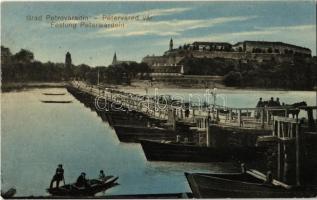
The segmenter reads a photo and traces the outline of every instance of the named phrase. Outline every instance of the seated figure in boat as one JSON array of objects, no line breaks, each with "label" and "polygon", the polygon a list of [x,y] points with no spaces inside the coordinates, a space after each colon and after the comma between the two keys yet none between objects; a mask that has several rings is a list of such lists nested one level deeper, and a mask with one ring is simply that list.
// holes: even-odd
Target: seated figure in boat
[{"label": "seated figure in boat", "polygon": [[79,177],[78,177],[75,185],[78,187],[89,187],[88,181],[85,176],[86,175],[83,171]]},{"label": "seated figure in boat", "polygon": [[65,185],[64,174],[64,170],[61,163],[60,165],[59,163],[57,170],[56,168],[56,172],[52,179],[50,184],[50,188],[54,187],[53,186],[53,183],[56,182],[56,188],[60,187],[59,186],[59,182],[62,181],[64,181],[64,185]]}]

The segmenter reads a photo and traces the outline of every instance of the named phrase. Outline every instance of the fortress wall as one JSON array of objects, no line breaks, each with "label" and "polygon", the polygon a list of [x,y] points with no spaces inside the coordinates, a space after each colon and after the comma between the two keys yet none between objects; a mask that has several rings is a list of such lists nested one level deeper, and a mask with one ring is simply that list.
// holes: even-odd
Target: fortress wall
[{"label": "fortress wall", "polygon": [[216,51],[212,52],[193,52],[193,56],[197,58],[221,58],[239,60],[256,60],[260,62],[264,61],[268,61],[273,60],[279,62],[289,61],[292,60],[292,57],[284,55],[272,53],[255,53],[235,52],[225,52]]},{"label": "fortress wall", "polygon": [[178,63],[185,57],[183,56],[148,56],[143,58],[142,62],[146,63],[150,66],[157,65],[173,65]]},{"label": "fortress wall", "polygon": [[259,44],[247,43],[246,46],[246,52],[252,52],[254,48],[259,48],[265,50],[267,52],[270,47],[274,53],[275,48],[276,49],[278,49],[281,54],[284,54],[285,52],[285,50],[291,50],[295,52],[306,54],[311,54],[311,52],[312,51],[301,48],[293,46],[291,46],[280,44]]},{"label": "fortress wall", "polygon": [[[261,53],[239,52],[234,52],[214,51],[192,51],[186,56],[191,56],[195,58],[211,58],[209,59],[217,58],[221,58],[237,60],[254,60],[260,62],[266,61],[285,62],[289,62],[293,60],[293,56],[292,55],[288,55],[276,53]],[[179,54],[175,53],[168,56],[148,56],[143,58],[142,62],[146,62],[149,66],[162,65],[160,66],[178,64],[185,56],[185,54]]]}]

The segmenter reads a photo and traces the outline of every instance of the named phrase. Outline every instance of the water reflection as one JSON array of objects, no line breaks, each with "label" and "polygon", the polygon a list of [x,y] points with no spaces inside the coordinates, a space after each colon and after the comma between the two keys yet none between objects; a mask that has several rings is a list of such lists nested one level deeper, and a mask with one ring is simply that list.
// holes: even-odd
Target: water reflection
[{"label": "water reflection", "polygon": [[[110,190],[108,194],[164,193],[181,192],[186,192],[190,190],[183,173],[187,171],[205,172],[209,171],[216,172],[231,172],[239,169],[236,164],[224,163],[201,164],[195,163],[147,162],[140,144],[127,144],[119,142],[113,129],[98,116],[96,112],[86,107],[78,101],[63,88],[50,88],[48,89],[36,89],[18,92],[3,93],[1,99],[2,103],[1,160],[2,189],[5,190],[13,186],[17,189],[17,196],[26,195],[46,195],[45,190],[49,185],[57,164],[62,163],[64,167],[66,183],[74,182],[82,171],[86,172],[88,178],[97,177],[100,169],[104,170],[106,174],[119,176],[120,185]],[[230,104],[237,106],[244,106],[256,103],[259,96],[266,97],[279,96],[281,100],[286,99],[291,102],[305,99],[310,105],[314,105],[314,92],[301,92],[300,94],[292,92],[271,92],[267,91],[263,93],[254,93],[250,92],[242,93],[228,93]],[[72,100],[72,104],[45,104],[40,101],[52,99],[57,100]],[[45,93],[67,93],[61,96],[47,96],[42,94]],[[167,93],[173,93],[177,90],[166,90]],[[180,93],[189,92],[180,90]]]}]

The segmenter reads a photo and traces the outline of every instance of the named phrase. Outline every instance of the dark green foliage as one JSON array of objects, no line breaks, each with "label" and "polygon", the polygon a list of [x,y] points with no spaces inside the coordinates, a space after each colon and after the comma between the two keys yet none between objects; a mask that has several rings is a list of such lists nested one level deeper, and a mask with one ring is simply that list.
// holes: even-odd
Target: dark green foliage
[{"label": "dark green foliage", "polygon": [[136,77],[138,73],[145,73],[149,72],[149,68],[147,64],[143,63],[132,63],[128,64],[124,63],[119,65],[106,67],[102,66],[93,68],[85,64],[83,64],[76,66],[73,65],[65,67],[65,63],[54,63],[50,62],[44,63],[34,60],[34,56],[32,52],[28,50],[22,49],[16,54],[12,55],[9,48],[1,46],[1,58],[2,80],[4,82],[28,82],[32,81],[51,82],[70,80],[73,79],[86,81],[95,84],[98,82],[98,71],[99,73],[99,79],[100,83],[129,84],[131,79]]},{"label": "dark green foliage", "polygon": [[280,63],[280,64],[269,62],[263,63],[257,68],[250,71],[248,70],[242,72],[242,79],[241,84],[235,86],[247,86],[252,87],[273,88],[296,89],[301,90],[306,89],[310,90],[317,84],[316,79],[317,81],[316,61],[313,61],[313,59],[295,59],[293,63]]},{"label": "dark green foliage", "polygon": [[230,72],[224,76],[224,83],[228,86],[234,86],[239,85],[241,84],[242,76],[240,72],[236,72],[232,71]]},{"label": "dark green foliage", "polygon": [[131,63],[129,64],[125,63],[121,63],[123,64],[114,65],[108,67],[104,67],[99,70],[100,76],[100,81],[102,82],[116,84],[129,84],[131,80],[131,79],[136,78],[139,73],[146,73],[150,72],[150,70],[147,64],[143,63]]},{"label": "dark green foliage", "polygon": [[13,60],[18,61],[16,62],[27,63],[31,63],[29,62],[33,61],[34,57],[33,53],[28,50],[24,49],[21,49],[20,51],[13,56]]},{"label": "dark green foliage", "polygon": [[66,78],[64,74],[64,65],[59,63],[50,63],[52,62],[43,63],[34,60],[34,54],[28,50],[22,49],[17,53],[13,55],[11,54],[10,49],[5,47],[1,46],[1,58],[2,80],[4,82],[16,82],[39,81],[46,81],[44,82],[61,81]]},{"label": "dark green foliage", "polygon": [[311,58],[295,57],[293,62],[288,62],[280,63],[273,61],[266,61],[261,63],[249,61],[250,62],[243,62],[236,60],[220,58],[216,58],[212,59],[208,58],[185,58],[181,63],[188,69],[186,74],[197,75],[213,75],[224,76],[224,84],[227,86],[248,87],[267,88],[282,88],[286,89],[311,90],[317,83],[317,61],[316,57]]},{"label": "dark green foliage", "polygon": [[238,66],[238,62],[231,60],[227,60],[220,58],[211,59],[207,58],[199,58],[201,59],[195,58],[184,58],[186,59],[182,60],[180,64],[181,64],[188,67],[188,72],[187,70],[186,74],[195,75],[218,75],[222,76],[228,73]]}]

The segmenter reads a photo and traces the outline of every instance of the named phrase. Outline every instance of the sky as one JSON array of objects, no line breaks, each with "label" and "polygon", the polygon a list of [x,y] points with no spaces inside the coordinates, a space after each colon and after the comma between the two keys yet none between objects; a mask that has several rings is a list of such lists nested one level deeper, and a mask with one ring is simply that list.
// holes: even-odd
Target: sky
[{"label": "sky", "polygon": [[[279,41],[306,47],[312,49],[312,54],[316,56],[316,1],[257,1],[253,2],[247,1],[211,2],[7,2],[1,3],[1,44],[10,48],[12,53],[16,53],[22,48],[30,50],[34,53],[35,59],[44,62],[64,62],[67,50],[71,53],[73,62],[76,66],[83,63],[93,66],[108,66],[112,61],[115,51],[119,60],[132,60],[140,62],[145,55],[162,55],[169,47],[169,39],[173,38],[175,48],[186,43],[191,43],[195,41],[225,42],[234,43],[246,40],[269,41]],[[76,29],[69,27],[59,28],[51,25],[52,20],[46,20],[46,15],[55,16],[88,16],[88,21],[75,20],[65,21],[58,20],[53,23],[77,24]],[[120,28],[84,28],[77,25],[81,22],[103,24],[118,23],[125,25]],[[145,20],[125,20],[121,21],[105,20],[101,16],[118,16],[122,17],[137,16],[141,19],[147,16],[152,18]],[[27,16],[42,16],[42,21],[27,20]]]}]

